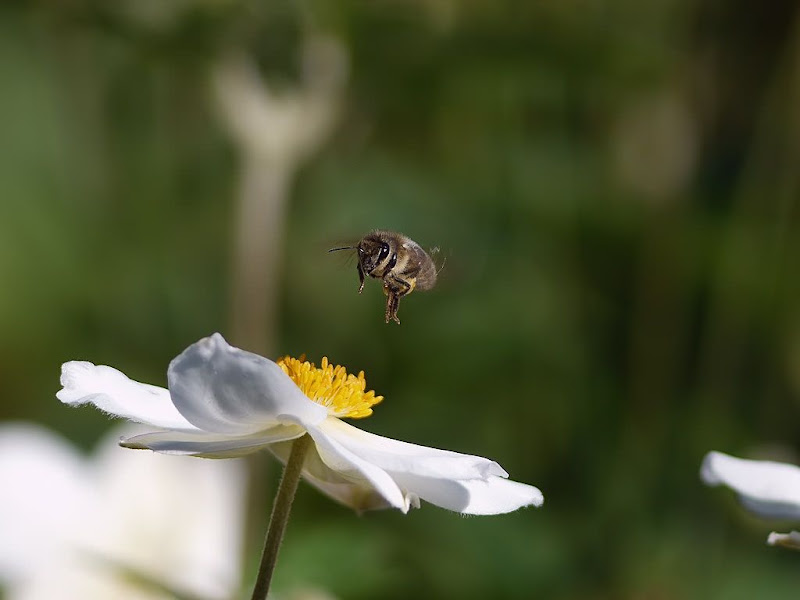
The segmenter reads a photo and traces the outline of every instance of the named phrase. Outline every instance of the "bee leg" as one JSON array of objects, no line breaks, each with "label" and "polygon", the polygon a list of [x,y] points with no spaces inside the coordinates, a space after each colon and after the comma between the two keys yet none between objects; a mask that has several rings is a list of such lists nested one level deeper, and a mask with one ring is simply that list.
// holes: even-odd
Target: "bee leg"
[{"label": "bee leg", "polygon": [[399,307],[399,303],[400,297],[396,295],[392,295],[394,296],[391,318],[399,325],[400,324],[400,320],[397,315],[397,312]]},{"label": "bee leg", "polygon": [[387,284],[384,281],[383,291],[386,298],[385,321],[387,324],[392,316],[393,297],[394,295]]},{"label": "bee leg", "polygon": [[397,316],[397,311],[399,307],[399,302],[400,298],[410,293],[415,288],[414,283],[401,279],[389,274],[384,280],[384,290],[387,295],[387,299],[386,322],[388,323],[390,318],[399,324],[400,320]]},{"label": "bee leg", "polygon": [[357,264],[357,269],[359,277],[360,284],[359,289],[359,294],[363,293],[363,289],[365,284],[365,277],[363,269],[360,262],[358,263]]},{"label": "bee leg", "polygon": [[389,320],[393,320],[400,325],[400,321],[397,316],[397,312],[399,304],[399,297],[387,287],[383,287],[387,297],[385,316],[385,322],[389,324]]}]

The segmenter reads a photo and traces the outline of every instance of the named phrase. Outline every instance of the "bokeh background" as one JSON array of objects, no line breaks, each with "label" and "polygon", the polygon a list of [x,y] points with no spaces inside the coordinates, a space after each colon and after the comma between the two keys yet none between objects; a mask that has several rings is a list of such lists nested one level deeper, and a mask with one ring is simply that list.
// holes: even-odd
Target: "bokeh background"
[{"label": "bokeh background", "polygon": [[[732,599],[793,597],[800,586],[800,557],[764,545],[770,525],[745,516],[729,492],[705,488],[697,476],[707,450],[791,459],[800,447],[800,10],[796,3],[699,0],[530,2],[430,0],[247,2],[236,0],[41,0],[5,3],[0,11],[0,419],[42,422],[88,450],[111,425],[98,411],[68,409],[55,400],[60,362],[77,358],[116,366],[135,379],[164,385],[167,361],[198,338],[220,330],[232,343],[273,356],[304,353],[366,371],[367,382],[387,399],[361,427],[385,436],[496,458],[517,480],[540,486],[545,506],[500,517],[466,518],[428,506],[407,516],[391,511],[358,516],[302,486],[277,570],[276,591],[307,582],[342,598]],[[359,297],[354,262],[325,250],[378,227],[404,231],[426,247],[440,247],[441,284],[400,303],[401,326],[383,324],[383,294],[373,280]],[[269,456],[254,459],[247,582],[251,582],[278,469]],[[292,107],[302,118],[248,123],[249,106]],[[292,131],[325,120],[291,153]]]}]

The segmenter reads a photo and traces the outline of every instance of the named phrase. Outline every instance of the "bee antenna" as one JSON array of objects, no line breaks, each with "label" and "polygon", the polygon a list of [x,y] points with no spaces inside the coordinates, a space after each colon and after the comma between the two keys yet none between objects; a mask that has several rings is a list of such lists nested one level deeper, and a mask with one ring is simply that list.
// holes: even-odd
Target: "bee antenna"
[{"label": "bee antenna", "polygon": [[338,247],[330,249],[327,251],[330,252],[339,251],[344,250],[355,249],[355,246],[346,246],[344,247]]}]

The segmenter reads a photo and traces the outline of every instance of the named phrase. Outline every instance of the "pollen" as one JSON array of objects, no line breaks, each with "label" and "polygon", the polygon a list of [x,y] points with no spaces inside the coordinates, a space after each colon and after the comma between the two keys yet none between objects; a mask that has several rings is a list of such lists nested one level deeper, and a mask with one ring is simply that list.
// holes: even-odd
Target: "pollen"
[{"label": "pollen", "polygon": [[284,357],[277,361],[282,370],[288,375],[307,397],[315,402],[328,408],[330,415],[342,418],[364,418],[372,414],[372,407],[383,400],[383,396],[376,396],[374,391],[366,391],[366,383],[363,370],[356,376],[348,373],[344,367],[330,364],[327,357],[323,357],[320,368],[307,361],[303,354],[299,359]]}]

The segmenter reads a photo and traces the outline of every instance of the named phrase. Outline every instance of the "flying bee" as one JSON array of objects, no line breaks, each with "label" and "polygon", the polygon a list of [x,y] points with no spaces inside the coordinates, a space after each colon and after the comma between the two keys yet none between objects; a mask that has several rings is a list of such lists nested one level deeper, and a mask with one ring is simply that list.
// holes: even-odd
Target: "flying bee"
[{"label": "flying bee", "polygon": [[384,230],[373,230],[367,234],[354,246],[331,248],[329,252],[352,249],[357,251],[357,269],[360,283],[359,294],[363,291],[366,275],[383,281],[383,290],[386,297],[385,322],[392,320],[399,324],[397,313],[400,299],[416,289],[429,290],[436,284],[438,272],[435,263],[421,246],[403,234]]}]

